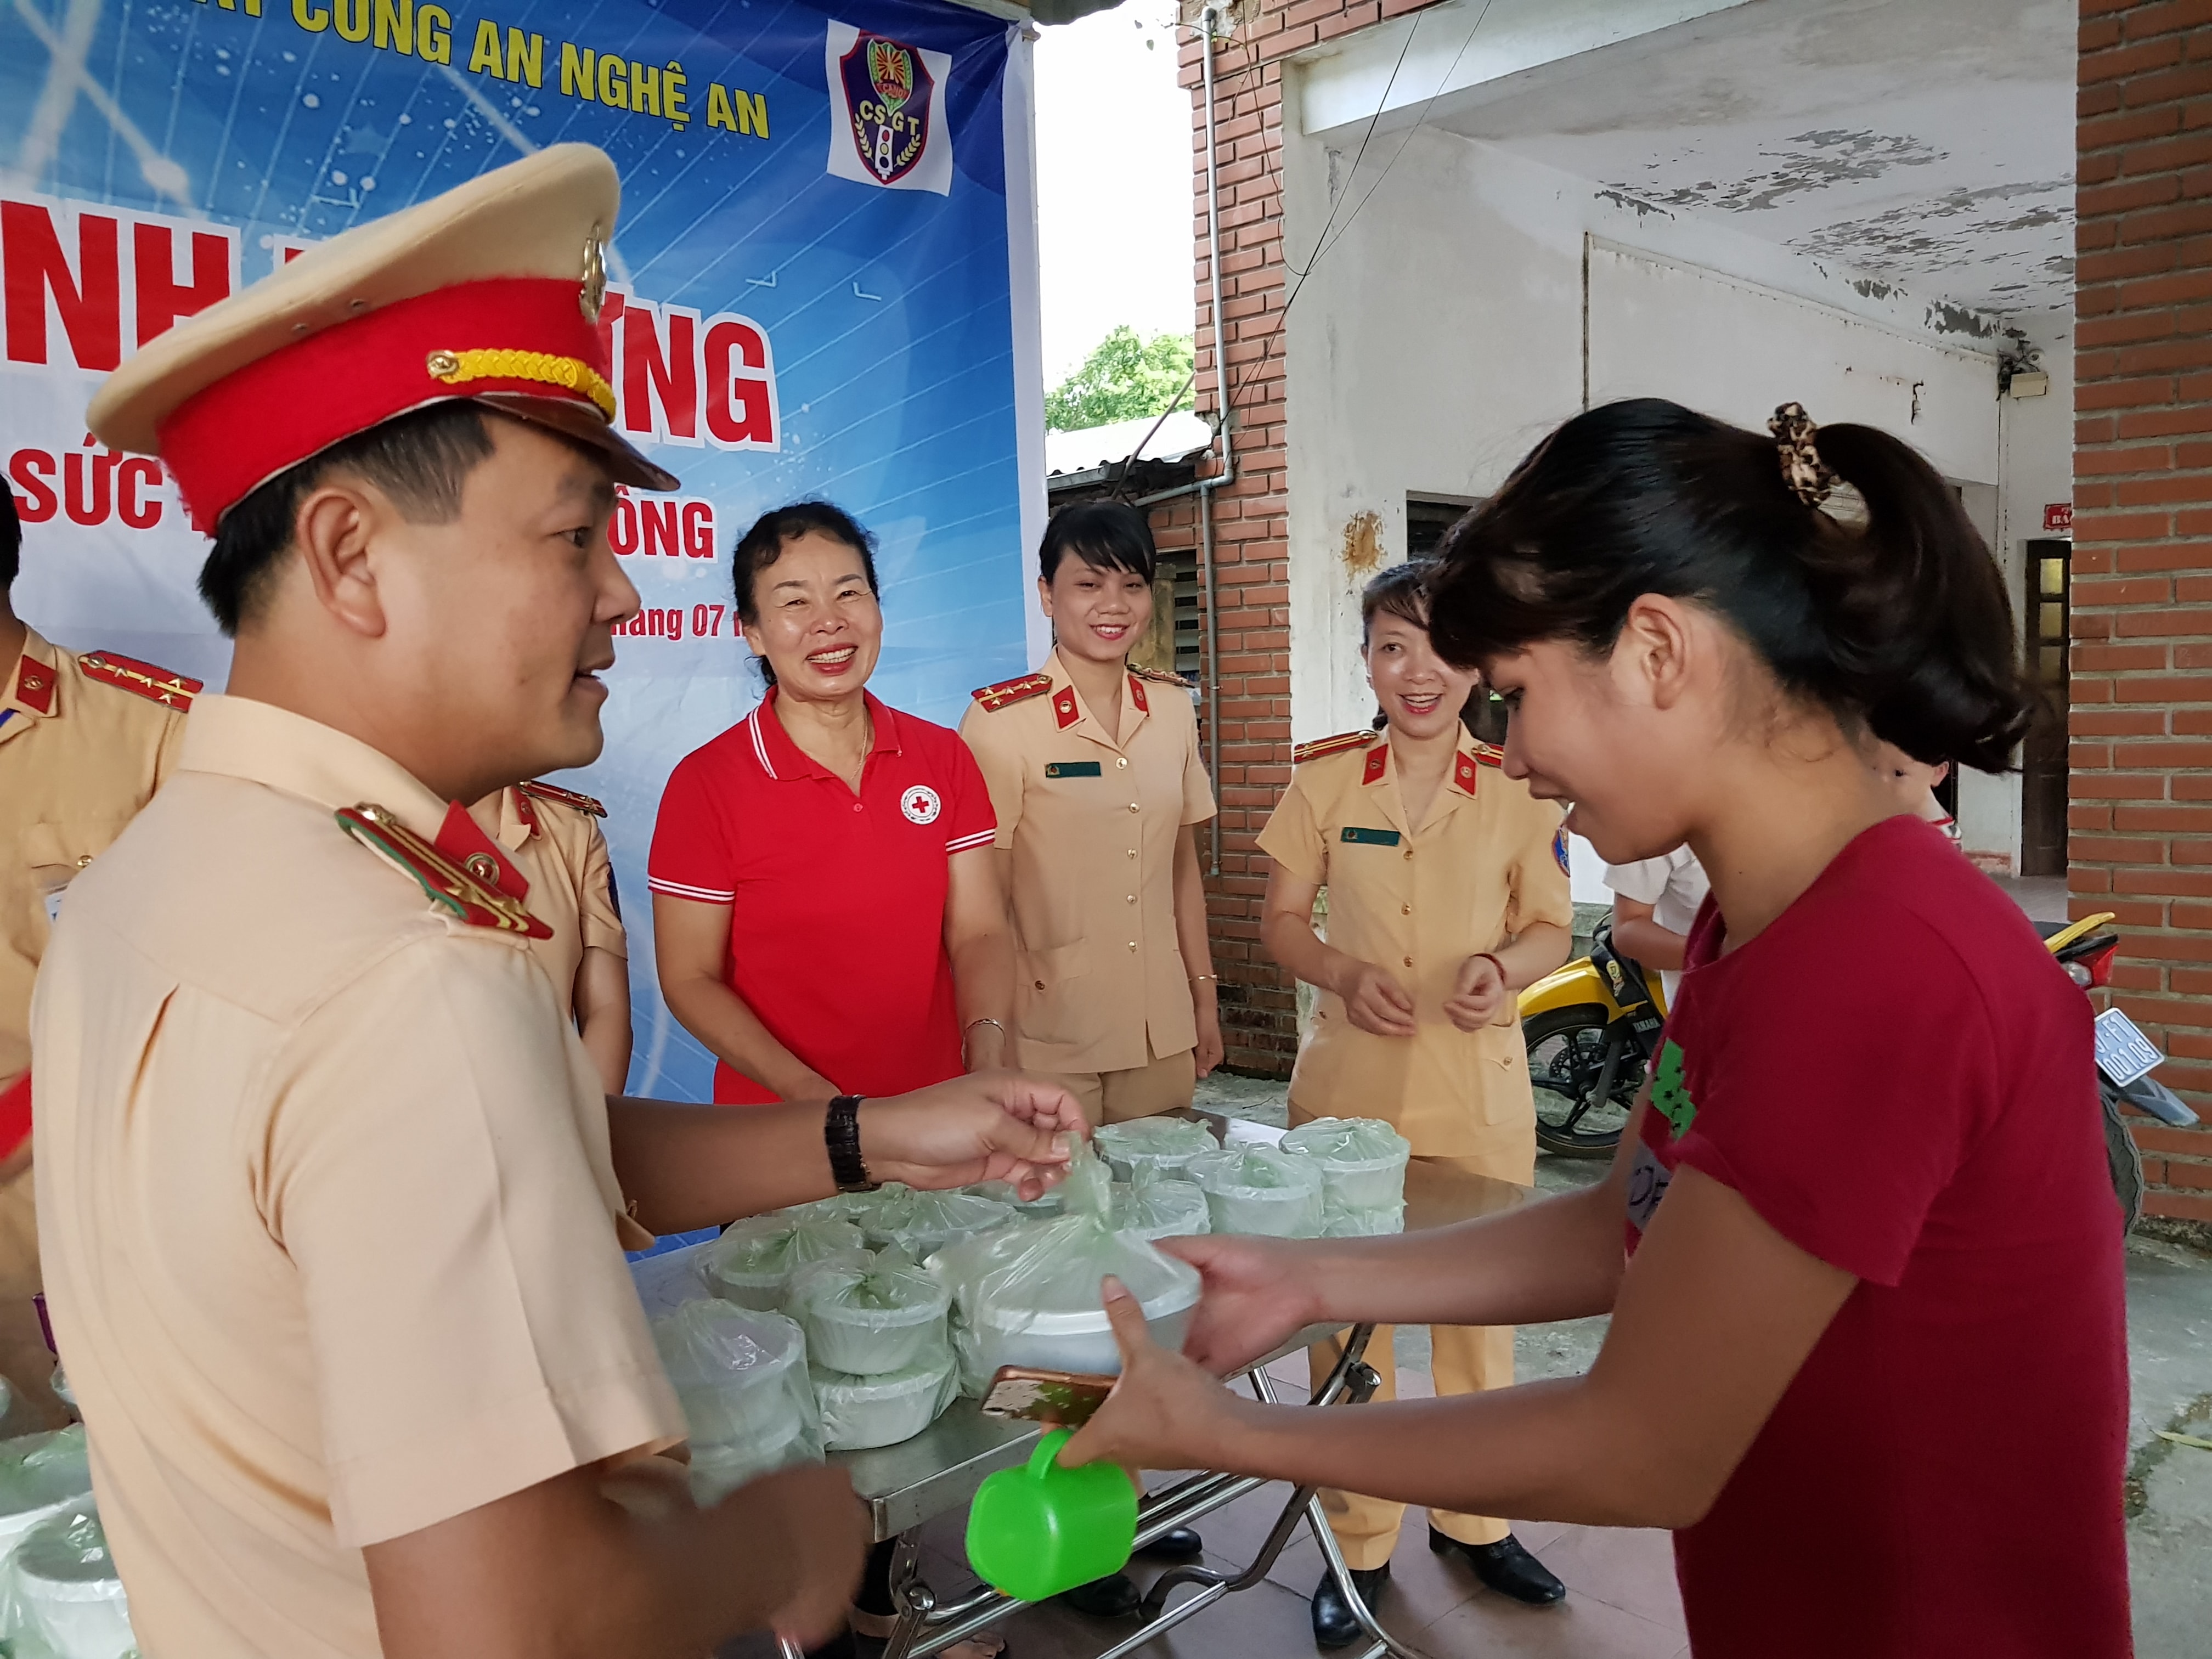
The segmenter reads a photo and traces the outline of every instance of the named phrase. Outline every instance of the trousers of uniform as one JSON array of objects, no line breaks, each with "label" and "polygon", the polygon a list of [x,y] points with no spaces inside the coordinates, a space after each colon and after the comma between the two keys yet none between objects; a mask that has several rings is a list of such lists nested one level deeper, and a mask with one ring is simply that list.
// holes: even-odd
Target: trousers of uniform
[{"label": "trousers of uniform", "polygon": [[[1431,1372],[1436,1396],[1441,1397],[1510,1386],[1514,1375],[1514,1328],[1431,1326]],[[1327,1489],[1320,1494],[1333,1532],[1350,1570],[1370,1570],[1386,1565],[1395,1547],[1406,1505],[1401,1503]],[[1461,1542],[1478,1546],[1498,1542],[1509,1534],[1509,1523],[1501,1519],[1431,1509],[1429,1520],[1439,1531]],[[1420,1162],[1526,1185],[1533,1179],[1533,1146],[1530,1153],[1513,1158],[1425,1158]],[[1381,1378],[1373,1401],[1395,1400],[1395,1327],[1376,1326],[1363,1358]],[[1340,1339],[1330,1339],[1309,1348],[1310,1374],[1316,1389],[1329,1376],[1343,1350]]]},{"label": "trousers of uniform", "polygon": [[0,1183],[0,1373],[12,1385],[18,1405],[15,1431],[58,1426],[68,1420],[66,1411],[50,1387],[55,1358],[47,1348],[33,1297],[41,1286],[33,1169],[27,1164]]},{"label": "trousers of uniform", "polygon": [[1195,1079],[1194,1048],[1163,1057],[1153,1054],[1147,1046],[1148,1063],[1143,1066],[1103,1073],[1062,1073],[1051,1075],[1076,1097],[1092,1127],[1188,1109],[1194,1097]]}]

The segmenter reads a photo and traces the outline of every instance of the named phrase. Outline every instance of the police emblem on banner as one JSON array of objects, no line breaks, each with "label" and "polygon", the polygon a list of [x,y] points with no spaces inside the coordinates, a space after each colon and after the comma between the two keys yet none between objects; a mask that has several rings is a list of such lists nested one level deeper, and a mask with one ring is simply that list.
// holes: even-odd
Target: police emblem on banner
[{"label": "police emblem on banner", "polygon": [[945,85],[951,72],[950,55],[916,47],[853,26],[830,21],[826,31],[826,64],[832,127],[828,171],[834,175],[884,188],[950,192],[952,173],[951,142],[945,112]]}]

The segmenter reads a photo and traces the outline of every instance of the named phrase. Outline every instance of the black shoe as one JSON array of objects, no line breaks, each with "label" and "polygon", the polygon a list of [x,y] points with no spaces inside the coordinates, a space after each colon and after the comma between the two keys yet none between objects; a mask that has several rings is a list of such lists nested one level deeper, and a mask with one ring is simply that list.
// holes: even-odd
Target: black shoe
[{"label": "black shoe", "polygon": [[1141,1597],[1133,1581],[1126,1574],[1117,1573],[1066,1590],[1058,1599],[1073,1610],[1092,1617],[1109,1619],[1125,1618],[1138,1611]]},{"label": "black shoe", "polygon": [[1431,1526],[1429,1534],[1430,1548],[1437,1554],[1458,1553],[1468,1562],[1486,1587],[1516,1601],[1536,1606],[1553,1605],[1564,1600],[1566,1593],[1564,1584],[1511,1535],[1489,1545],[1471,1545],[1451,1538]]},{"label": "black shoe", "polygon": [[1133,1552],[1140,1559],[1170,1563],[1184,1563],[1200,1560],[1204,1553],[1203,1540],[1196,1531],[1188,1528],[1176,1528]]},{"label": "black shoe", "polygon": [[[1365,1638],[1365,1629],[1354,1617],[1334,1572],[1324,1574],[1311,1598],[1310,1608],[1312,1630],[1316,1646],[1325,1650],[1341,1649]],[[1376,1569],[1350,1569],[1351,1583],[1371,1613],[1376,1609],[1380,1595],[1390,1581],[1388,1562]]]}]

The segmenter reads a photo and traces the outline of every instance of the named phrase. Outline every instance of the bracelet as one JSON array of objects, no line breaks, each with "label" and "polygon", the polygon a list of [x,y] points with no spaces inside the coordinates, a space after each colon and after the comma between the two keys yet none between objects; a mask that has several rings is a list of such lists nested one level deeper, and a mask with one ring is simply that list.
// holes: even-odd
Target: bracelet
[{"label": "bracelet", "polygon": [[1188,976],[1193,984],[1210,981],[1218,983],[1220,975],[1212,973]]},{"label": "bracelet", "polygon": [[860,1150],[856,1112],[864,1097],[849,1094],[836,1097],[830,1102],[825,1119],[824,1139],[833,1180],[840,1194],[876,1191],[880,1184],[872,1179]]},{"label": "bracelet", "polygon": [[963,1029],[963,1042],[966,1034],[978,1025],[988,1025],[998,1030],[1002,1039],[1007,1036],[1005,1026],[999,1021],[990,1017],[981,1017],[969,1022]]},{"label": "bracelet", "polygon": [[1505,968],[1498,957],[1492,952],[1474,952],[1470,959],[1487,960],[1491,962],[1497,969],[1501,981],[1501,987],[1510,992],[1511,988]]}]

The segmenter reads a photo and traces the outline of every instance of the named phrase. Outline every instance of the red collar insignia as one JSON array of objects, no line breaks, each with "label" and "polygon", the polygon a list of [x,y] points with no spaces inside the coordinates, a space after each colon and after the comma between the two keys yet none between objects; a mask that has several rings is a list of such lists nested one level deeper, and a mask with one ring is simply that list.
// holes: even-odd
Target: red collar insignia
[{"label": "red collar insignia", "polygon": [[540,833],[540,825],[528,793],[519,785],[512,790],[512,799],[516,817],[522,823],[529,836],[535,836]]},{"label": "red collar insignia", "polygon": [[1058,727],[1063,730],[1077,723],[1080,717],[1080,711],[1073,686],[1070,685],[1060,688],[1053,696],[1053,704]]},{"label": "red collar insignia", "polygon": [[1386,742],[1373,745],[1367,755],[1363,773],[1363,785],[1371,785],[1381,780],[1385,773],[1389,747]]},{"label": "red collar insignia", "polygon": [[1470,797],[1477,793],[1479,775],[1474,759],[1463,751],[1455,752],[1453,781],[1455,786]]},{"label": "red collar insignia", "polygon": [[1129,690],[1134,704],[1139,713],[1149,714],[1148,707],[1143,684],[1133,672],[1128,678]]},{"label": "red collar insignia", "polygon": [[20,660],[15,691],[16,700],[38,714],[52,714],[54,682],[53,671],[26,653]]}]

